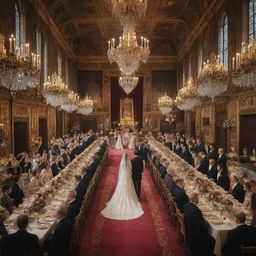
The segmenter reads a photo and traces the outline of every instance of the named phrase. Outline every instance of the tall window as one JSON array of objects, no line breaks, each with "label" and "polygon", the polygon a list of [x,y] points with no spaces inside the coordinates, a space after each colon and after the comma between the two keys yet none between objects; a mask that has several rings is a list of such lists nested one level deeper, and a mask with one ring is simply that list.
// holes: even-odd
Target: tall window
[{"label": "tall window", "polygon": [[248,19],[249,25],[249,29],[248,33],[249,39],[249,43],[251,43],[253,39],[256,35],[256,0],[249,0],[249,6],[248,10],[249,10],[248,16],[249,20]]},{"label": "tall window", "polygon": [[192,76],[192,58],[190,53],[189,57],[189,61],[188,72],[188,78],[189,80]]},{"label": "tall window", "polygon": [[219,27],[219,40],[218,45],[220,60],[224,65],[226,68],[228,64],[228,17],[225,15],[224,15]]},{"label": "tall window", "polygon": [[201,45],[199,48],[198,59],[198,75],[199,75],[202,69],[203,59],[203,53]]},{"label": "tall window", "polygon": [[58,49],[57,62],[58,74],[61,78],[62,76],[62,58],[60,49]]},{"label": "tall window", "polygon": [[21,19],[19,7],[17,3],[15,3],[15,30],[16,44],[16,48],[20,47],[21,45]]}]

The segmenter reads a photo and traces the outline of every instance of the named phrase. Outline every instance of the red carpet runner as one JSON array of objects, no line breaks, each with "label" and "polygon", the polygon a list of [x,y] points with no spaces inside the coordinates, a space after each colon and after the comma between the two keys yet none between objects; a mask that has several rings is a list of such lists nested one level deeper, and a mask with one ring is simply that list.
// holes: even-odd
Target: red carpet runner
[{"label": "red carpet runner", "polygon": [[109,149],[109,154],[100,183],[97,190],[84,232],[84,235],[81,243],[79,256],[168,256],[177,256],[182,255],[182,250],[178,244],[178,239],[168,220],[168,216],[162,200],[155,188],[148,170],[144,168],[142,183],[142,188],[141,201],[144,212],[143,216],[137,219],[128,221],[121,221],[111,220],[103,217],[100,213],[110,199],[114,191],[117,180],[120,161],[124,152],[128,152],[131,159],[133,156],[132,151],[118,150]]}]

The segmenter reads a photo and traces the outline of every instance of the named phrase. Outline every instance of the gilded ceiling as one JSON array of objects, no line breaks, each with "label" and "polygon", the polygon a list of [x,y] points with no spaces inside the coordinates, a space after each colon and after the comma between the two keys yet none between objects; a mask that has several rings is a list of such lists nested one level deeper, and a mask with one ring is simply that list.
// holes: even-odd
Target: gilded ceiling
[{"label": "gilded ceiling", "polygon": [[[106,56],[107,46],[107,41],[114,37],[119,37],[122,28],[118,20],[112,17],[110,6],[105,3],[105,0],[41,0],[41,4],[43,4],[45,9],[45,14],[40,5],[40,16],[45,15],[44,19],[49,18],[52,27],[59,32],[58,33],[65,42],[65,46],[73,56],[82,58],[90,56]],[[148,37],[150,41],[151,55],[156,56],[177,56],[190,42],[190,38],[195,40],[195,30],[202,26],[203,19],[209,18],[209,15],[218,4],[225,2],[221,0],[149,0],[147,11],[146,18],[138,22],[136,29],[138,37],[143,36]],[[31,2],[38,3],[38,0],[31,0]]]}]

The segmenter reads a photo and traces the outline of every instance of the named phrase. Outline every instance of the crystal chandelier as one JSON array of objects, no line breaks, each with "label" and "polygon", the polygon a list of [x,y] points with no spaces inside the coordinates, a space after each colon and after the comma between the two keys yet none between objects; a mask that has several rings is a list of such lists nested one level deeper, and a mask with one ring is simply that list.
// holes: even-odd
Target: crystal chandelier
[{"label": "crystal chandelier", "polygon": [[148,58],[150,53],[149,46],[149,40],[141,36],[141,43],[142,44],[138,45],[136,34],[134,29],[129,31],[124,28],[123,36],[119,38],[119,44],[116,45],[115,38],[108,42],[108,52],[107,52],[110,63],[116,62],[121,72],[126,75],[131,75],[137,71],[139,67],[141,62],[146,62]]},{"label": "crystal chandelier", "polygon": [[238,87],[242,87],[251,88],[256,86],[255,79],[256,81],[256,38],[254,38],[254,40],[246,47],[245,43],[243,41],[241,48],[241,53],[236,53],[236,56],[232,58],[232,81],[234,85]]},{"label": "crystal chandelier", "polygon": [[93,109],[93,100],[92,100],[87,96],[85,99],[80,101],[78,110],[76,111],[79,113],[83,115],[88,115],[92,113]]},{"label": "crystal chandelier", "polygon": [[64,84],[61,78],[56,74],[58,73],[53,73],[51,77],[49,75],[47,81],[44,85],[43,94],[46,100],[46,103],[51,105],[55,107],[60,106],[63,104],[65,99],[69,92],[68,87],[68,86]]},{"label": "crystal chandelier", "polygon": [[119,83],[120,85],[123,89],[128,96],[134,89],[137,86],[139,78],[135,76],[122,76],[120,77],[119,78]]},{"label": "crystal chandelier", "polygon": [[76,111],[78,108],[79,100],[79,96],[75,93],[73,91],[69,91],[69,92],[65,99],[63,104],[60,105],[61,108],[66,111],[70,113]]},{"label": "crystal chandelier", "polygon": [[165,96],[160,97],[158,101],[158,105],[159,109],[163,115],[165,115],[169,114],[172,110],[173,106],[173,102],[171,98],[169,96],[165,95]]},{"label": "crystal chandelier", "polygon": [[12,93],[18,90],[24,90],[28,88],[34,88],[39,85],[40,81],[40,60],[39,55],[33,54],[33,52],[30,56],[29,44],[28,43],[20,47],[16,47],[16,38],[12,35],[9,39],[9,48],[8,55],[5,47],[5,43],[4,36],[0,33],[0,85],[10,90]]},{"label": "crystal chandelier", "polygon": [[130,13],[134,13],[139,17],[144,17],[146,12],[147,6],[147,0],[106,0],[106,2],[111,4],[112,6],[112,12],[113,16],[118,17],[116,18],[121,18],[125,16]]},{"label": "crystal chandelier", "polygon": [[185,87],[181,88],[178,92],[178,94],[175,100],[175,102],[177,106],[179,109],[184,111],[191,110],[200,104],[200,99],[199,101],[197,90],[193,80],[191,79],[189,79],[186,83]]},{"label": "crystal chandelier", "polygon": [[200,96],[206,96],[212,98],[213,102],[214,98],[220,95],[226,91],[227,91],[227,72],[224,67],[223,63],[220,62],[219,58],[218,58],[213,54],[212,53],[210,60],[203,64],[203,68],[198,78],[198,87],[197,91]]}]

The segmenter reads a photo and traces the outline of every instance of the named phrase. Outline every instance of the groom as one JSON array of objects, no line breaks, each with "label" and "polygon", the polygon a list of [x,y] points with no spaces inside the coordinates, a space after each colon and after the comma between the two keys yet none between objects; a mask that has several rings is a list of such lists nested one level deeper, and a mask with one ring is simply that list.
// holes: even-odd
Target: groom
[{"label": "groom", "polygon": [[132,166],[132,178],[136,192],[137,195],[140,200],[141,185],[141,183],[143,168],[143,161],[140,155],[139,151],[134,151],[135,157],[135,158],[131,160]]}]

